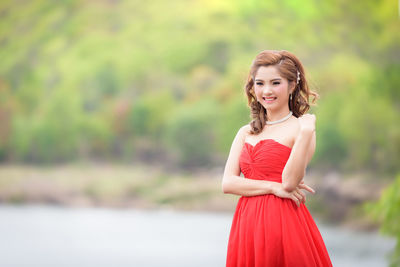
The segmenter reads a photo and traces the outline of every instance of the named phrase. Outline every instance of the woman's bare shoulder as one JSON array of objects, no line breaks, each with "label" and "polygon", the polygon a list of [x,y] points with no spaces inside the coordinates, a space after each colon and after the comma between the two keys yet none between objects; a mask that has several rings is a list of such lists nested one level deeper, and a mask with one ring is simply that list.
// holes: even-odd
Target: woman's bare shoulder
[{"label": "woman's bare shoulder", "polygon": [[241,144],[245,142],[246,137],[248,136],[251,129],[251,126],[248,124],[241,126],[237,132],[233,142],[235,143],[233,144],[237,143]]},{"label": "woman's bare shoulder", "polygon": [[251,128],[250,124],[246,124],[241,127],[242,131],[246,131],[244,132],[249,133],[251,129]]},{"label": "woman's bare shoulder", "polygon": [[242,126],[239,130],[240,133],[243,138],[244,138],[248,135],[250,134],[251,128],[250,124],[246,124]]}]

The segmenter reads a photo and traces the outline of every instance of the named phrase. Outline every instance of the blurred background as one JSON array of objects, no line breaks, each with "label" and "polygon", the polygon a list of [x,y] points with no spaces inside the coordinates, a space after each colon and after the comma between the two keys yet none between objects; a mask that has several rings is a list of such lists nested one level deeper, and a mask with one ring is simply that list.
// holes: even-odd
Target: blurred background
[{"label": "blurred background", "polygon": [[233,139],[239,128],[251,120],[243,87],[252,61],[259,52],[266,49],[287,50],[297,55],[304,65],[311,88],[321,97],[311,111],[317,115],[317,150],[307,169],[306,182],[316,190],[316,195],[308,195],[306,204],[316,221],[335,266],[400,266],[400,115],[400,14],[399,3],[393,0],[337,1],[294,0],[290,1],[184,0],[159,1],[84,1],[5,0],[0,3],[0,230],[0,266],[224,266],[229,232],[233,214],[239,196],[223,194],[221,187],[223,170]]}]

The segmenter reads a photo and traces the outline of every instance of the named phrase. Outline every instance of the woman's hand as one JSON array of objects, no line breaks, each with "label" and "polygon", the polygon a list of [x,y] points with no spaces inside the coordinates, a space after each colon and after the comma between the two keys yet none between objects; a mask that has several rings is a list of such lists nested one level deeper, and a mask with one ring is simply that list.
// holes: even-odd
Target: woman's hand
[{"label": "woman's hand", "polygon": [[311,132],[315,131],[315,126],[316,116],[313,114],[304,114],[298,118],[298,120],[300,124],[300,131],[311,131]]},{"label": "woman's hand", "polygon": [[310,187],[304,183],[303,179],[296,188],[291,192],[286,191],[283,187],[281,183],[276,183],[274,189],[274,195],[275,195],[282,198],[287,198],[291,199],[296,202],[297,206],[299,207],[301,203],[305,203],[306,199],[306,195],[302,192],[301,193],[300,189],[304,189],[312,193],[315,193],[315,190]]}]

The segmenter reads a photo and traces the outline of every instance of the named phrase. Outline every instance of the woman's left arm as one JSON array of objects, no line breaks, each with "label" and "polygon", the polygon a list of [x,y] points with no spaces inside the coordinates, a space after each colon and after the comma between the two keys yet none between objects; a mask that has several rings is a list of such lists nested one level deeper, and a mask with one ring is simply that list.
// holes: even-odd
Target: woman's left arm
[{"label": "woman's left arm", "polygon": [[306,173],[306,168],[312,157],[314,153],[316,145],[315,122],[315,115],[311,114],[306,114],[301,117],[300,124],[301,125],[299,133],[292,148],[291,153],[287,162],[282,172],[282,185],[285,190],[290,192],[296,189],[298,185],[302,180]]}]

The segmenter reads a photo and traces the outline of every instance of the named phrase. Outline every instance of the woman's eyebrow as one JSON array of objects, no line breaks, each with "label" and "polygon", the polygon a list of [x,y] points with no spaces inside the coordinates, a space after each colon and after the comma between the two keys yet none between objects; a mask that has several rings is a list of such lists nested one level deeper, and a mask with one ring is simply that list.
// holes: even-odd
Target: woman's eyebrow
[{"label": "woman's eyebrow", "polygon": [[[271,79],[270,81],[279,80],[281,80],[281,78],[273,78],[275,79]],[[259,79],[255,79],[255,81],[263,81],[265,80]]]}]

